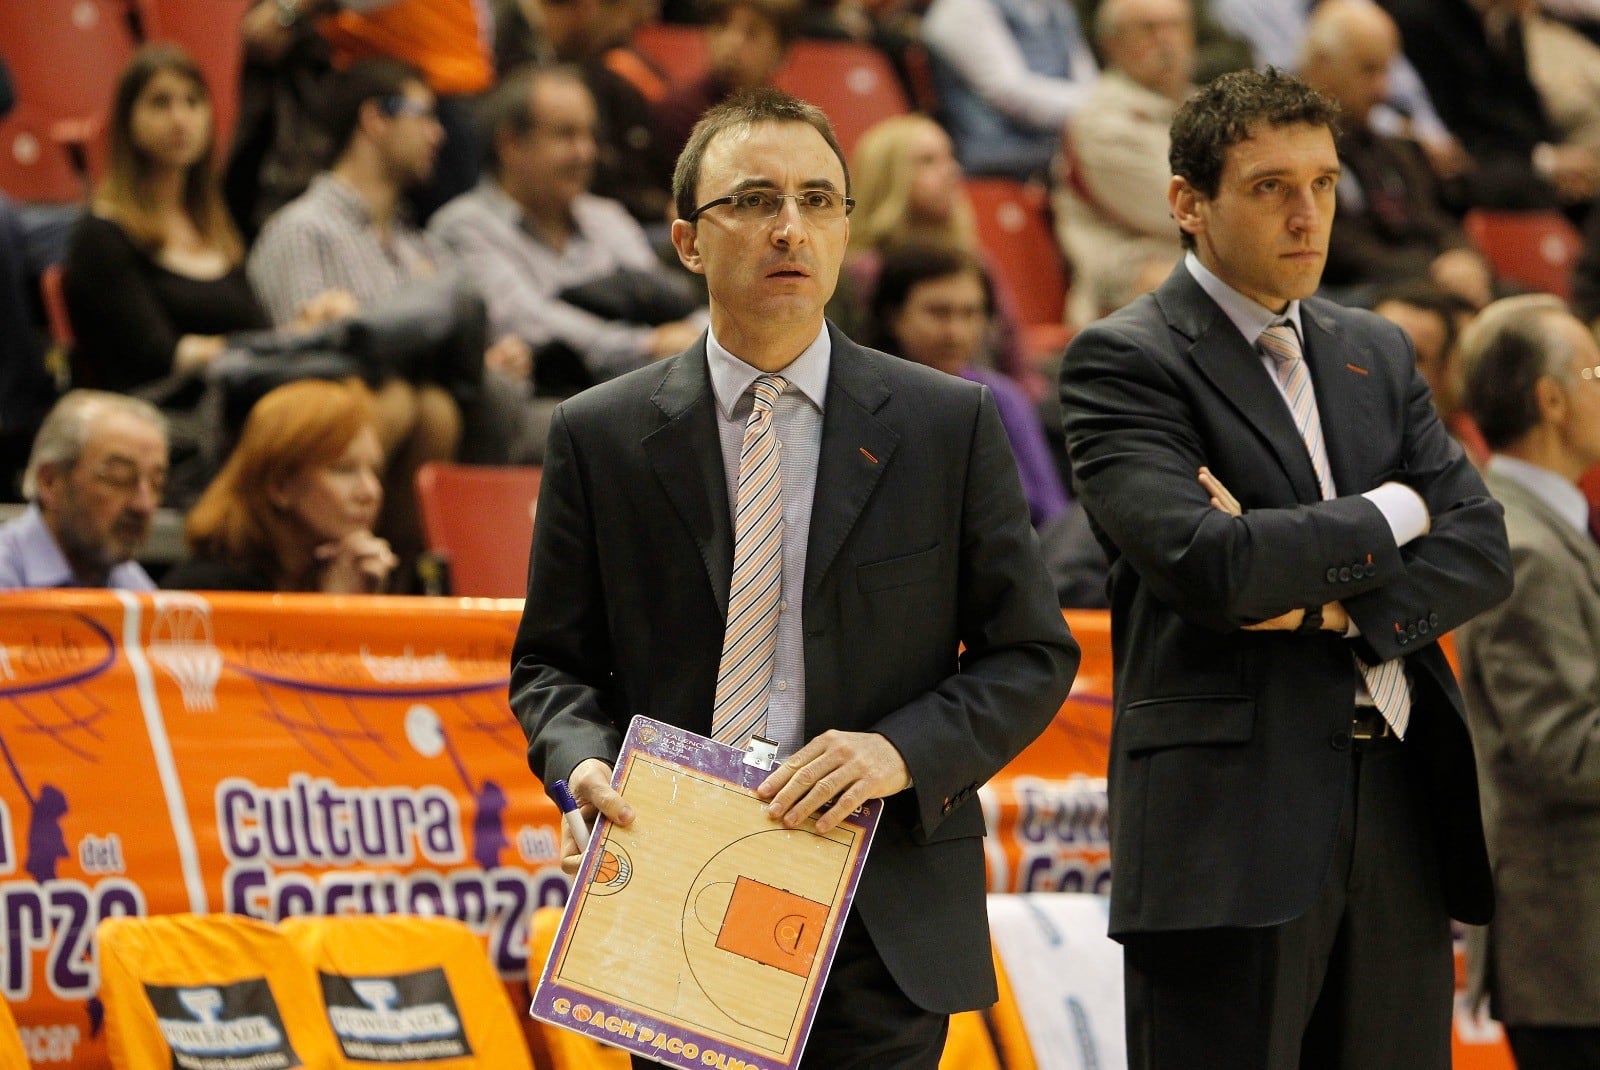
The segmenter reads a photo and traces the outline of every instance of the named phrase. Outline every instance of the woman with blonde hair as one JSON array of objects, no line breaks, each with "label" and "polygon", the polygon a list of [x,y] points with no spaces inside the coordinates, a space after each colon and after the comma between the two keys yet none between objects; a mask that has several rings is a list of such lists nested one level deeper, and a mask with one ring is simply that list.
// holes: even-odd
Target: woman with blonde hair
[{"label": "woman with blonde hair", "polygon": [[[887,118],[867,130],[856,143],[851,165],[852,192],[858,204],[851,217],[850,251],[844,268],[851,296],[860,306],[852,309],[852,322],[867,322],[877,278],[885,254],[902,245],[948,247],[975,254],[987,262],[987,257],[979,242],[973,210],[964,188],[962,171],[949,136],[935,121],[925,115],[911,114]],[[1028,365],[1011,297],[991,267],[988,275],[996,280],[992,358],[996,368],[1032,388],[1044,383]]]},{"label": "woman with blonde hair", "polygon": [[185,537],[191,555],[162,578],[167,588],[379,594],[397,562],[386,541],[371,532],[384,498],[379,475],[383,465],[371,395],[359,383],[304,380],[273,389],[252,408],[235,451],[188,515]]}]

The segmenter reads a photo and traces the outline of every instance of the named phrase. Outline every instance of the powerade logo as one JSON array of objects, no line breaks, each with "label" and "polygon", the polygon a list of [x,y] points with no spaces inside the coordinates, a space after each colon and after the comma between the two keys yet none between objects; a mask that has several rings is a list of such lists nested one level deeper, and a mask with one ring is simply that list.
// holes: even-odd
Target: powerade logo
[{"label": "powerade logo", "polygon": [[289,1043],[280,1014],[266,980],[257,978],[226,985],[204,986],[176,986],[144,985],[163,1036],[172,1053],[172,1070],[286,1070],[303,1065]]},{"label": "powerade logo", "polygon": [[408,974],[354,978],[321,972],[320,981],[331,1024],[347,1059],[355,1061],[390,1063],[455,1059],[472,1055],[448,981],[442,969],[432,968]]}]

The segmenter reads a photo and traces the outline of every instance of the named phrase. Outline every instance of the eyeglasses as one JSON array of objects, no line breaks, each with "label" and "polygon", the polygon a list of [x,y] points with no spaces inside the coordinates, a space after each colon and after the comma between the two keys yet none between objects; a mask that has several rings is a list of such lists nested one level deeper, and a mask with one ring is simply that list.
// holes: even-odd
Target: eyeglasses
[{"label": "eyeglasses", "polygon": [[134,494],[142,483],[149,485],[153,498],[159,501],[164,497],[167,481],[166,470],[144,471],[133,464],[116,459],[112,459],[100,465],[89,473],[90,477],[102,485],[119,494]]},{"label": "eyeglasses", "polygon": [[835,222],[850,214],[856,203],[854,199],[828,189],[811,189],[792,194],[785,194],[769,188],[756,188],[713,199],[695,209],[685,219],[691,224],[710,209],[726,205],[733,220],[740,223],[755,223],[767,221],[779,216],[785,201],[793,200],[803,219],[816,222]]},{"label": "eyeglasses", "polygon": [[380,108],[391,117],[408,117],[432,119],[437,117],[436,107],[432,102],[422,101],[401,95],[397,95],[381,99]]}]

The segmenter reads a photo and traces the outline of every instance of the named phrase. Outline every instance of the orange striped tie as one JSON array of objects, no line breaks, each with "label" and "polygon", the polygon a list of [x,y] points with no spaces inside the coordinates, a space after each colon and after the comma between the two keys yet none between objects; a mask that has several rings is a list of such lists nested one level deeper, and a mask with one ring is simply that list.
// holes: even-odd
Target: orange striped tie
[{"label": "orange striped tie", "polygon": [[713,739],[738,748],[765,729],[767,696],[773,670],[781,588],[783,510],[779,448],[773,421],[773,406],[788,384],[782,376],[763,375],[752,384],[753,404],[742,441],[735,521],[733,569],[728,604],[728,614],[712,719]]},{"label": "orange striped tie", "polygon": [[[1306,367],[1297,333],[1291,324],[1277,324],[1267,328],[1260,337],[1260,346],[1274,360],[1280,384],[1289,401],[1292,416],[1309,453],[1324,499],[1332,498],[1334,486],[1311,379]],[[1398,736],[1403,737],[1409,721],[1410,693],[1402,659],[1393,659],[1369,666],[1357,658],[1356,662],[1362,673],[1374,703]]]}]

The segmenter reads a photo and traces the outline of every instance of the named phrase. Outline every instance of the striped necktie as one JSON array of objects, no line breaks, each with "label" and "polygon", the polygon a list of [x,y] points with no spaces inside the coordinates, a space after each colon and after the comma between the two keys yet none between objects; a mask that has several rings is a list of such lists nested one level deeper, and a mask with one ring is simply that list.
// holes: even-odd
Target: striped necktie
[{"label": "striped necktie", "polygon": [[[1293,419],[1308,451],[1324,500],[1334,496],[1334,486],[1312,383],[1295,328],[1286,323],[1269,326],[1258,339],[1262,349],[1274,360],[1279,381],[1288,400]],[[1409,721],[1410,693],[1402,659],[1393,659],[1374,665],[1368,665],[1356,658],[1375,705],[1398,736],[1403,737]]]},{"label": "striped necktie", "polygon": [[733,569],[728,604],[728,613],[712,718],[712,738],[742,749],[750,737],[765,729],[768,691],[773,670],[782,575],[783,506],[778,442],[773,423],[773,406],[788,384],[782,376],[763,375],[752,384],[753,404],[742,439],[735,521]]}]

